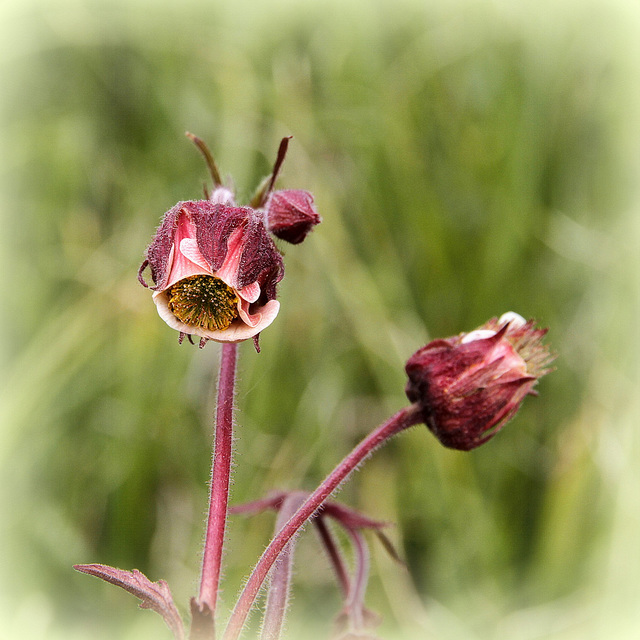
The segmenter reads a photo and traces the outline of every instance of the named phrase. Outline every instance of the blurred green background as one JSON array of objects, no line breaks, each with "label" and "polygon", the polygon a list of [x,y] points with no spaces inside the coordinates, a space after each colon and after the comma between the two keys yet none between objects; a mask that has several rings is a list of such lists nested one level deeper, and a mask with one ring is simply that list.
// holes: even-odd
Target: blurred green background
[{"label": "blurred green background", "polygon": [[[181,347],[136,279],[136,271],[162,213],[179,200],[199,198],[207,169],[183,132],[190,129],[209,143],[224,173],[232,175],[241,203],[270,168],[281,136],[295,135],[280,185],[313,191],[324,222],[301,247],[284,247],[287,275],[280,288],[281,314],[262,337],[259,356],[249,343],[241,346],[233,503],[254,499],[275,488],[312,488],[367,431],[405,404],[403,364],[427,339],[457,334],[511,308],[550,327],[549,340],[558,354],[557,371],[545,378],[510,426],[487,446],[468,454],[444,450],[422,426],[402,435],[374,456],[340,493],[341,501],[398,525],[389,531],[408,567],[397,566],[372,538],[372,576],[366,602],[385,617],[378,635],[388,639],[632,639],[640,635],[640,442],[637,420],[640,74],[638,3],[619,0],[456,0],[195,1],[5,1],[0,6],[3,377],[0,440],[0,636],[5,639],[170,638],[159,616],[138,610],[132,596],[70,569],[73,563],[103,562],[168,580],[181,611],[197,590],[210,458],[212,403],[219,347]],[[290,638],[325,638],[341,601],[311,528],[301,538],[289,626]],[[229,534],[222,613],[226,612],[271,532],[273,516],[265,513],[250,520],[234,517]]]}]

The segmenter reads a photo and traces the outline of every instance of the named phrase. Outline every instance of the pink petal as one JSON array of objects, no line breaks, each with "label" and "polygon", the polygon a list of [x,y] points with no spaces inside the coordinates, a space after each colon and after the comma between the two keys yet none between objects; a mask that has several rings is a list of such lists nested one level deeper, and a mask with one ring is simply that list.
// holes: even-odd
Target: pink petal
[{"label": "pink petal", "polygon": [[210,265],[202,255],[198,247],[197,240],[190,238],[186,238],[180,241],[179,249],[183,256],[206,271],[211,272]]},{"label": "pink petal", "polygon": [[204,336],[219,342],[238,342],[246,340],[255,336],[271,324],[276,317],[279,311],[280,303],[275,300],[271,300],[259,310],[261,311],[251,316],[254,324],[251,326],[242,321],[242,310],[238,320],[234,321],[230,327],[223,331],[219,331],[203,332]]},{"label": "pink petal", "polygon": [[239,296],[250,303],[256,302],[259,297],[261,291],[259,284],[255,282],[251,284],[244,287],[238,291]]},{"label": "pink petal", "polygon": [[[242,300],[239,306],[239,311],[240,319],[249,327],[253,329],[260,328],[251,335],[254,335],[270,324],[277,315],[279,308],[279,302],[272,300],[258,310],[258,312],[251,314],[248,309],[249,304]],[[272,304],[277,302],[277,305]]]},{"label": "pink petal", "polygon": [[239,227],[232,232],[227,241],[227,254],[221,267],[216,271],[215,275],[228,285],[235,288],[237,284],[237,278],[240,265],[240,259],[243,251],[244,227]]},{"label": "pink petal", "polygon": [[256,326],[260,321],[261,313],[251,314],[249,310],[249,302],[241,299],[239,305],[238,304],[239,315],[243,322],[249,326],[252,327]]},{"label": "pink petal", "polygon": [[180,280],[193,275],[203,274],[210,275],[211,271],[208,263],[200,252],[197,246],[195,225],[183,208],[178,217],[173,243],[168,260],[169,268],[167,269],[168,275],[163,289],[167,289]]}]

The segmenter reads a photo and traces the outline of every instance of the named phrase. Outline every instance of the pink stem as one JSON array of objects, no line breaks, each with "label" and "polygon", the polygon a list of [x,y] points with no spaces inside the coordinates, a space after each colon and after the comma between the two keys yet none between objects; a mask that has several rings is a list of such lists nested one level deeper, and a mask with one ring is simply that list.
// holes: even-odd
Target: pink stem
[{"label": "pink stem", "polygon": [[[261,640],[279,640],[282,630],[288,606],[290,585],[293,561],[294,547],[296,540],[292,539],[285,547],[276,561],[271,574],[271,580],[269,586],[261,636]],[[293,494],[285,498],[280,509],[276,522],[275,531],[279,531],[294,514],[304,501],[304,496],[300,494]]]},{"label": "pink stem", "polygon": [[360,444],[341,461],[282,528],[269,544],[249,577],[232,613],[222,640],[237,640],[257,595],[270,569],[287,543],[303,525],[307,519],[315,513],[329,496],[371,453],[392,436],[422,421],[420,409],[413,405],[400,411],[362,440]]},{"label": "pink stem", "polygon": [[364,597],[368,578],[369,566],[369,557],[368,548],[362,534],[358,531],[354,529],[347,529],[354,545],[355,557],[353,579],[351,583],[346,605],[352,625],[355,630],[361,630],[364,626]]},{"label": "pink stem", "polygon": [[317,517],[314,521],[324,547],[328,555],[332,565],[342,592],[345,598],[350,591],[350,579],[340,551],[335,540],[333,535],[329,529],[323,517]]},{"label": "pink stem", "polygon": [[237,357],[237,343],[224,343],[222,348],[218,386],[214,448],[211,477],[209,513],[203,559],[199,600],[201,605],[206,604],[214,617],[218,592],[227,513],[232,452],[232,434],[235,376]]}]

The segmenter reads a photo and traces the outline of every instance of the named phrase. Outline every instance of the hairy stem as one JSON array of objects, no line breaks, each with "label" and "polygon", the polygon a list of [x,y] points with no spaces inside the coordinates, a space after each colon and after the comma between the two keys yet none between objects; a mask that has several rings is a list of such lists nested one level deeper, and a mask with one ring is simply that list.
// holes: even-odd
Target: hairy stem
[{"label": "hairy stem", "polygon": [[287,543],[312,515],[318,510],[333,491],[376,449],[392,436],[422,421],[420,409],[413,405],[400,411],[366,437],[343,459],[294,514],[269,544],[249,577],[232,613],[222,640],[237,640],[256,597],[270,569]]},{"label": "hairy stem", "polygon": [[208,147],[204,141],[190,132],[185,132],[185,134],[189,139],[193,141],[203,156],[208,168],[214,184],[214,189],[222,185],[222,182],[219,170],[213,157]]},{"label": "hairy stem", "polygon": [[334,537],[327,525],[324,517],[319,516],[314,519],[314,524],[316,527],[323,545],[329,557],[342,593],[346,597],[350,590],[350,579],[343,559],[342,554]]},{"label": "hairy stem", "polygon": [[[295,541],[295,537],[286,545],[272,569],[261,635],[261,640],[279,640],[281,635],[288,606]],[[274,530],[276,534],[298,509],[304,501],[304,495],[298,494],[292,494],[285,499],[279,511]]]},{"label": "hairy stem", "polygon": [[237,343],[224,343],[222,349],[218,385],[214,447],[211,476],[209,512],[203,559],[199,599],[200,605],[207,605],[213,618],[215,611],[219,585],[222,553],[224,542],[228,503],[232,449],[232,431],[235,377],[237,358]]},{"label": "hairy stem", "polygon": [[367,545],[361,532],[354,529],[348,529],[348,533],[352,539],[355,555],[353,579],[351,582],[346,606],[353,629],[358,630],[364,628],[364,601],[369,569],[369,554]]}]

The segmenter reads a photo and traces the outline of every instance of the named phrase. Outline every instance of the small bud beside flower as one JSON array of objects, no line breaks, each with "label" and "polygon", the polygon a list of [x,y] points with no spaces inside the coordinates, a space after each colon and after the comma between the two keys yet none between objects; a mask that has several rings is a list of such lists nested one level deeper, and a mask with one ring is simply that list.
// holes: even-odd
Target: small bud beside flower
[{"label": "small bud beside flower", "polygon": [[407,362],[406,369],[409,379],[406,389],[408,398],[419,406],[425,423],[444,446],[461,450],[470,450],[488,441],[514,416],[526,395],[531,394],[538,379],[549,371],[546,367],[554,358],[541,340],[548,330],[535,328],[534,321],[527,322],[517,314],[511,312],[498,319],[494,318],[472,332],[449,338],[433,341],[415,353]]},{"label": "small bud beside flower", "polygon": [[266,206],[267,218],[267,227],[275,236],[292,244],[298,244],[303,241],[308,234],[321,220],[313,204],[313,197],[310,192],[299,190],[280,190],[273,192],[270,196]]}]

